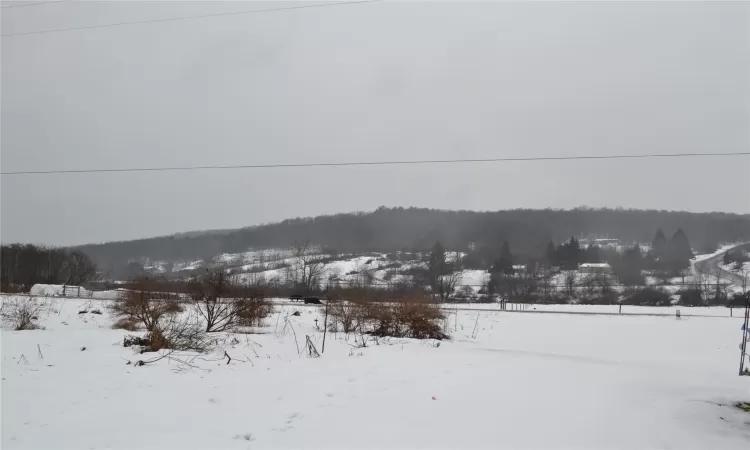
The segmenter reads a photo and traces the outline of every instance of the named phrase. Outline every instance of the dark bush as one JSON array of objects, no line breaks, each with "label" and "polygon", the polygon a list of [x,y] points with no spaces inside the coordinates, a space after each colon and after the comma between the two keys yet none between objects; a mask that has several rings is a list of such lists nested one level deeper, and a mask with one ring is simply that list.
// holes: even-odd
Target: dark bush
[{"label": "dark bush", "polygon": [[750,293],[746,294],[734,294],[732,298],[727,302],[727,306],[738,307],[745,307],[750,297]]},{"label": "dark bush", "polygon": [[579,299],[579,304],[586,305],[612,305],[618,303],[618,298],[617,294],[613,292],[608,292],[610,293],[598,294],[592,296]]},{"label": "dark bush", "polygon": [[694,289],[689,289],[687,290],[683,290],[679,292],[680,297],[679,300],[679,304],[686,306],[703,306],[704,302],[700,290]]},{"label": "dark bush", "polygon": [[639,290],[622,300],[622,304],[629,305],[656,306],[671,306],[671,298],[669,294],[663,291],[650,288],[644,288],[646,289]]}]

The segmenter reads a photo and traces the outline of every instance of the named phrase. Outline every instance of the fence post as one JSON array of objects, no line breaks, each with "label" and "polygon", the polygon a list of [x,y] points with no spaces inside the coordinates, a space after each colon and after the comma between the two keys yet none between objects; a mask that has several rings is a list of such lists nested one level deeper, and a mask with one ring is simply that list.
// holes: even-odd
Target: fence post
[{"label": "fence post", "polygon": [[747,343],[750,338],[750,297],[748,297],[746,301],[744,322],[742,328],[741,355],[741,359],[739,369],[739,376],[750,375],[750,372],[746,372],[744,365],[745,365],[745,358],[747,350]]},{"label": "fence post", "polygon": [[620,304],[619,307],[618,314],[621,314],[622,306],[622,304]]}]

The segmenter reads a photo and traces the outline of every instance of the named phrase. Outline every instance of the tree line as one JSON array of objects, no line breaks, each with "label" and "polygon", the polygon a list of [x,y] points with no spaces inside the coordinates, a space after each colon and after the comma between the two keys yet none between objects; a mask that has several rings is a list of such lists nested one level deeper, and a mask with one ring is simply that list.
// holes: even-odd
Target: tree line
[{"label": "tree line", "polygon": [[694,213],[650,210],[600,209],[579,208],[572,210],[532,210],[524,209],[490,212],[452,211],[417,208],[381,208],[367,213],[354,213],[291,219],[276,223],[231,230],[202,232],[131,241],[87,245],[76,248],[86,253],[105,271],[115,275],[130,262],[143,259],[172,261],[201,259],[208,260],[222,253],[239,253],[251,248],[289,248],[294,242],[309,240],[325,248],[330,253],[413,251],[427,251],[437,240],[449,248],[471,253],[475,266],[489,266],[499,256],[503,241],[512,242],[518,260],[544,258],[548,241],[563,242],[570,236],[605,236],[618,238],[623,242],[648,242],[657,228],[673,233],[679,228],[692,237],[694,246],[701,250],[712,250],[718,243],[750,239],[750,216],[721,213]]},{"label": "tree line", "polygon": [[34,284],[62,284],[80,286],[95,280],[97,276],[97,267],[87,255],[81,251],[51,247],[39,246],[28,244],[13,244],[0,246],[0,283],[2,292],[29,291]]}]

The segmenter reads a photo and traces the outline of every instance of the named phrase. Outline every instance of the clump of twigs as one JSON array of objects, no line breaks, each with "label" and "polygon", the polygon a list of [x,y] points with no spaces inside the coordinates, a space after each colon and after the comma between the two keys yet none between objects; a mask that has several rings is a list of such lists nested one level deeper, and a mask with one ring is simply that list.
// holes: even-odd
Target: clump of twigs
[{"label": "clump of twigs", "polygon": [[130,317],[121,317],[120,319],[116,320],[112,326],[113,329],[121,329],[132,332],[137,331],[138,327],[138,322]]},{"label": "clump of twigs", "polygon": [[147,278],[141,278],[134,283],[133,289],[123,292],[118,300],[112,303],[111,309],[117,320],[116,325],[120,324],[123,329],[132,328],[132,324],[142,324],[147,331],[152,331],[163,317],[174,315],[183,310],[178,303],[178,294],[159,292],[160,285],[158,280]]},{"label": "clump of twigs", "polygon": [[362,320],[363,305],[348,301],[331,301],[328,307],[329,313],[330,315],[329,330],[336,331],[340,329],[342,332],[347,333],[353,332],[358,326],[361,318]]},{"label": "clump of twigs", "polygon": [[224,269],[208,270],[204,273],[191,279],[188,288],[195,312],[204,320],[206,332],[216,332],[229,330],[237,326],[244,326],[249,327],[261,325],[263,320],[272,312],[271,304],[264,299],[264,290],[259,286],[244,286],[234,283]]},{"label": "clump of twigs", "polygon": [[163,320],[157,323],[152,330],[148,332],[145,336],[126,336],[122,344],[126,347],[135,346],[140,348],[140,353],[149,352],[155,352],[163,349],[176,350],[191,350],[199,352],[203,352],[207,350],[209,345],[204,329],[200,321],[194,318],[172,316],[167,320]]},{"label": "clump of twigs", "polygon": [[5,324],[17,331],[26,330],[31,330],[39,328],[37,322],[39,314],[44,307],[46,303],[39,301],[36,297],[31,296],[27,297],[15,297],[5,300],[2,306],[2,319]]}]

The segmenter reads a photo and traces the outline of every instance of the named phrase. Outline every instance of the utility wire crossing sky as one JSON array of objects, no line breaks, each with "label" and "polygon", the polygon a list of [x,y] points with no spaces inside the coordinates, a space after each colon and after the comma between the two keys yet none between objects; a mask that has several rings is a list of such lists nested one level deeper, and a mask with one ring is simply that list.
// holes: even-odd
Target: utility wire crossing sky
[{"label": "utility wire crossing sky", "polygon": [[716,157],[750,156],[750,152],[731,152],[729,153],[696,153],[662,154],[605,155],[566,156],[550,157],[519,157],[436,160],[386,161],[341,162],[321,163],[305,163],[242,165],[203,166],[163,167],[137,168],[114,168],[22,171],[2,172],[2,175],[38,175],[61,174],[77,174],[111,172],[134,172],[208,170],[253,169],[313,167],[375,166],[396,165],[447,164],[510,162],[527,162],[581,160],[641,159],[650,158]]}]

